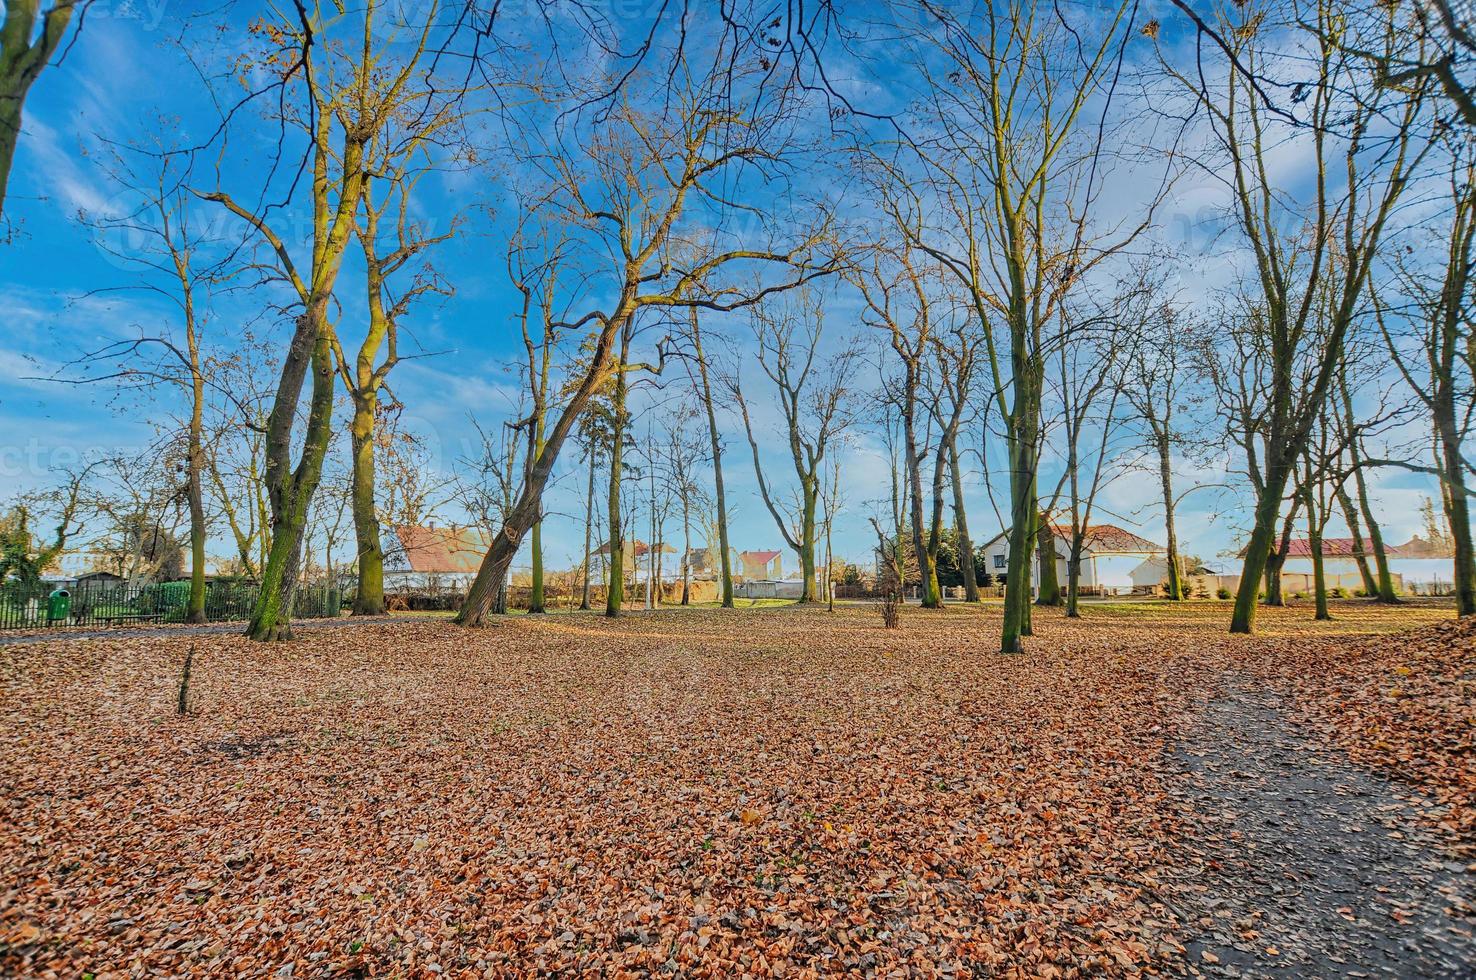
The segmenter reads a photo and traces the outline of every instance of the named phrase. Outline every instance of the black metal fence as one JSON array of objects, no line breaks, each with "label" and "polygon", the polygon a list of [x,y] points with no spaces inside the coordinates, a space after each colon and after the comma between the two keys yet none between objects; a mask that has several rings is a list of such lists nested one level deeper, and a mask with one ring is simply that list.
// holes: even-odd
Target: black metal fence
[{"label": "black metal fence", "polygon": [[[0,630],[57,627],[98,627],[138,623],[179,623],[186,619],[190,587],[188,582],[152,583],[132,586],[113,582],[86,582],[71,584],[42,583],[30,586],[15,581],[0,584]],[[207,582],[205,597],[205,616],[212,622],[249,619],[260,589],[256,582]],[[323,618],[339,616],[342,600],[342,591],[332,586],[299,587],[296,595],[294,616],[306,618]],[[69,594],[55,602],[51,595],[60,589]]]}]

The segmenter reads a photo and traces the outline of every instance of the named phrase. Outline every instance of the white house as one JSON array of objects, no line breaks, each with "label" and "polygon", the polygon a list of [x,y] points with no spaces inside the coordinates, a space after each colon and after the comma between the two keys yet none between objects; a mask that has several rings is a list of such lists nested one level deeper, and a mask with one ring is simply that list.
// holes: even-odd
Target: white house
[{"label": "white house", "polygon": [[[1391,573],[1396,577],[1396,585],[1404,590],[1426,594],[1447,594],[1453,588],[1454,568],[1453,550],[1448,543],[1426,540],[1417,536],[1402,545],[1385,545],[1385,552]],[[1361,589],[1363,585],[1356,558],[1360,543],[1351,538],[1323,538],[1322,543],[1324,574],[1329,588],[1341,586],[1350,589]],[[1289,544],[1288,556],[1282,573],[1313,575],[1310,541],[1306,539],[1294,539]],[[1373,560],[1371,546],[1364,544],[1362,548],[1372,568]]]},{"label": "white house", "polygon": [[384,582],[386,591],[444,588],[461,590],[468,587],[474,578],[490,544],[490,539],[485,531],[475,528],[440,528],[428,526],[401,526],[393,528],[385,543]]},{"label": "white house", "polygon": [[[652,575],[652,546],[639,538],[628,538],[623,542],[624,564],[623,582],[627,587],[644,584]],[[682,578],[681,559],[667,560],[666,555],[678,555],[678,549],[664,542],[659,545],[659,555],[655,558],[656,570],[662,583],[680,582]],[[607,541],[588,555],[590,581],[592,585],[605,586],[611,547]]]},{"label": "white house", "polygon": [[[1087,529],[1082,548],[1080,586],[1084,591],[1118,594],[1155,588],[1167,575],[1167,553],[1165,548],[1123,528],[1108,524],[1096,524]],[[983,545],[989,573],[998,581],[1005,580],[1008,564],[1008,533],[1001,532]],[[1064,589],[1067,579],[1067,559],[1070,554],[1071,534],[1069,525],[1053,524],[1058,579]],[[1031,572],[1033,581],[1039,582],[1039,562],[1032,538]]]}]

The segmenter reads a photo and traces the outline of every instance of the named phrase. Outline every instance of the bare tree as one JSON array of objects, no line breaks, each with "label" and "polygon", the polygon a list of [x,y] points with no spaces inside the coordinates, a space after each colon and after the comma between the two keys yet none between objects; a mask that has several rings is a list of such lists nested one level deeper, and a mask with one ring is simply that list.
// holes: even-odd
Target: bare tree
[{"label": "bare tree", "polygon": [[[926,4],[930,29],[918,38],[925,51],[918,59],[926,94],[919,108],[930,136],[908,142],[929,197],[898,198],[918,218],[897,222],[902,229],[915,228],[914,243],[955,277],[985,342],[986,361],[1007,443],[1010,477],[1010,532],[1002,652],[1021,652],[1021,637],[1030,633],[1030,560],[1039,518],[1037,481],[1045,368],[1053,348],[1051,325],[1065,297],[1148,226],[1152,213],[1107,229],[1090,224],[1103,175],[1102,124],[1093,137],[1083,125],[1089,101],[1101,95],[1105,123],[1123,46],[1132,35],[1133,2],[1113,3],[1105,13],[1094,10],[1090,32],[1069,23],[1060,10],[1029,0],[987,5],[980,22]],[[919,183],[900,173],[894,185],[906,189]]]},{"label": "bare tree", "polygon": [[[703,57],[685,47],[674,53],[673,85],[665,87],[642,109],[627,97],[597,117],[576,148],[556,147],[543,162],[553,187],[548,199],[583,236],[569,247],[570,261],[606,262],[588,271],[600,280],[611,305],[556,321],[559,331],[587,332],[588,359],[548,432],[542,452],[528,470],[514,507],[494,538],[457,621],[464,625],[481,625],[489,607],[494,584],[501,580],[524,536],[541,512],[541,498],[564,442],[592,396],[628,359],[616,355],[616,343],[642,311],[675,308],[736,309],[828,272],[829,264],[814,254],[824,241],[824,228],[809,229],[777,246],[770,240],[756,244],[708,233],[686,237],[678,223],[694,196],[719,209],[728,205],[722,182],[745,168],[760,174],[781,164],[793,114],[790,93],[769,89],[761,67],[739,68],[744,40],[726,32]],[[753,291],[722,284],[719,279],[734,267],[759,264],[788,270],[784,280]],[[611,539],[621,534],[612,520]]]},{"label": "bare tree", "polygon": [[[723,445],[719,429],[711,376],[713,372],[704,346],[699,322],[700,314],[698,308],[692,307],[689,311],[687,340],[691,346],[691,357],[686,361],[689,376],[704,408],[708,429],[713,475],[717,530],[721,604],[723,608],[734,608],[733,586],[728,512],[722,466]],[[697,369],[695,377],[690,371],[693,363]]]},{"label": "bare tree", "polygon": [[824,511],[825,561],[825,577],[824,588],[828,611],[835,612],[835,597],[833,535],[834,525],[837,515],[843,510],[846,500],[845,488],[841,485],[841,466],[839,458],[834,458],[830,461],[827,477],[822,481],[821,494]]},{"label": "bare tree", "polygon": [[[1123,394],[1124,361],[1127,344],[1127,331],[1119,322],[1109,322],[1106,328],[1076,333],[1072,342],[1062,344],[1059,351],[1062,416],[1066,447],[1065,467],[1070,523],[1068,532],[1066,616],[1078,618],[1081,566],[1098,493],[1110,479],[1113,443],[1123,423],[1118,407]],[[1115,297],[1120,307],[1129,307],[1135,296]],[[1063,334],[1069,334],[1064,323],[1072,314],[1062,308]],[[1053,526],[1048,532],[1052,542],[1058,537]],[[1095,434],[1095,449],[1087,440]]]},{"label": "bare tree", "polygon": [[[944,488],[952,450],[967,402],[967,390],[974,363],[977,343],[950,307],[951,298],[941,289],[939,270],[920,267],[915,248],[906,244],[894,250],[874,250],[870,264],[852,277],[866,302],[863,320],[884,331],[901,373],[888,398],[900,415],[914,553],[917,557],[923,608],[941,608],[943,599],[936,568],[943,529]],[[929,462],[931,498],[924,496],[923,469]]]},{"label": "bare tree", "polygon": [[[381,615],[385,612],[383,554],[378,516],[375,510],[375,425],[380,398],[392,370],[402,360],[399,325],[417,299],[431,292],[449,296],[450,289],[426,262],[415,265],[424,251],[452,236],[450,232],[433,236],[412,214],[414,188],[423,173],[415,170],[426,145],[454,122],[456,112],[446,103],[422,113],[419,93],[411,93],[401,104],[386,107],[393,120],[412,119],[405,132],[387,127],[377,134],[366,152],[372,161],[361,183],[361,216],[355,230],[364,258],[368,323],[352,365],[336,335],[331,340],[337,370],[352,401],[351,442],[353,484],[352,505],[357,553],[358,578],[352,610],[355,615]],[[408,267],[414,270],[408,284],[395,295],[394,278]]]},{"label": "bare tree", "polygon": [[1473,241],[1476,236],[1476,166],[1467,148],[1454,156],[1448,176],[1448,206],[1445,226],[1436,235],[1441,244],[1440,263],[1433,268],[1422,268],[1412,262],[1401,263],[1399,286],[1412,305],[1405,316],[1395,316],[1375,293],[1375,307],[1389,354],[1412,395],[1423,405],[1432,418],[1436,445],[1435,473],[1442,482],[1442,501],[1454,555],[1454,581],[1459,616],[1476,616],[1476,548],[1473,544],[1470,517],[1470,476],[1473,470],[1464,448],[1476,414],[1476,337],[1471,317]]},{"label": "bare tree", "polygon": [[[87,519],[91,513],[91,483],[94,471],[103,464],[99,459],[61,472],[64,479],[50,487],[24,495],[0,519],[0,583],[14,579],[26,587],[36,587],[42,577],[65,552],[70,543],[85,532]],[[51,536],[43,538],[32,530],[32,521],[39,518],[48,519],[52,526]]]},{"label": "bare tree", "polygon": [[[486,428],[473,415],[468,422],[477,439],[474,454],[460,459],[455,486],[456,498],[471,517],[475,525],[490,538],[499,533],[517,504],[519,490],[528,466],[522,455],[527,445],[515,426],[508,425]],[[504,614],[507,608],[507,570],[505,566],[499,578],[490,585],[489,612]]]},{"label": "bare tree", "polygon": [[185,489],[176,478],[177,458],[152,446],[137,456],[121,454],[110,458],[95,472],[98,478],[92,488],[91,509],[101,518],[101,534],[93,546],[107,557],[130,586],[179,574],[182,549],[177,535]]},{"label": "bare tree", "polygon": [[[204,486],[206,464],[205,431],[207,387],[215,387],[234,402],[233,392],[219,387],[213,361],[204,351],[204,330],[209,319],[210,291],[230,278],[225,271],[202,260],[212,242],[193,219],[174,157],[135,150],[118,150],[106,163],[113,180],[131,191],[139,203],[124,214],[82,215],[97,232],[99,245],[138,275],[135,284],[115,288],[140,291],[165,298],[178,312],[178,324],[139,329],[137,336],[104,345],[69,365],[81,369],[81,377],[62,376],[60,380],[109,383],[130,392],[176,389],[185,396],[185,419],[171,424],[170,436],[183,435],[187,498],[190,517],[191,585],[186,611],[186,622],[205,622],[206,548],[208,533]],[[129,163],[131,158],[145,160],[152,169],[143,171]]]},{"label": "bare tree", "polygon": [[1155,460],[1165,520],[1167,581],[1167,597],[1175,602],[1187,598],[1175,514],[1177,500],[1173,475],[1173,450],[1182,443],[1177,424],[1189,374],[1185,353],[1187,332],[1192,328],[1175,305],[1165,304],[1149,311],[1132,338],[1127,356],[1128,368],[1122,375],[1122,394],[1135,420],[1141,424],[1143,437]]},{"label": "bare tree", "polygon": [[205,467],[214,522],[224,521],[237,550],[239,572],[256,580],[270,550],[269,504],[263,479],[265,436],[271,388],[271,347],[248,330],[240,333],[230,350],[215,349],[209,373],[214,382],[207,389],[205,449]]},{"label": "bare tree", "polygon": [[[1378,85],[1347,47],[1357,45],[1393,51],[1405,43],[1399,8],[1371,4],[1357,9],[1331,0],[1316,0],[1307,7],[1252,4],[1225,10],[1219,35],[1229,40],[1223,78],[1212,90],[1204,64],[1186,72],[1166,68],[1204,113],[1221,153],[1202,164],[1206,173],[1223,180],[1230,194],[1235,222],[1254,258],[1251,311],[1264,368],[1259,419],[1244,444],[1256,503],[1230,628],[1233,633],[1253,631],[1260,582],[1274,558],[1278,517],[1285,503],[1297,507],[1300,497],[1288,486],[1331,389],[1349,326],[1367,295],[1366,283],[1391,215],[1432,144],[1418,81],[1411,92],[1394,93]],[[1305,128],[1292,126],[1267,110],[1253,79],[1294,58],[1304,78],[1299,95],[1308,107]],[[1275,180],[1267,156],[1285,151],[1285,139],[1301,140],[1310,156],[1311,199],[1293,198]],[[1326,319],[1317,315],[1318,296],[1326,291],[1335,298]],[[1288,211],[1304,219],[1288,230]]]},{"label": "bare tree", "polygon": [[[308,509],[320,479],[331,433],[335,380],[333,347],[336,337],[329,313],[344,254],[355,233],[357,216],[371,169],[380,162],[373,151],[374,141],[408,102],[426,97],[419,85],[423,60],[431,53],[430,36],[436,19],[432,8],[415,42],[391,62],[377,46],[376,7],[372,2],[344,44],[321,43],[334,26],[323,13],[298,8],[298,18],[258,22],[253,30],[263,47],[242,63],[241,72],[256,66],[280,75],[283,86],[301,91],[302,105],[282,101],[283,125],[300,131],[308,146],[311,229],[305,263],[296,258],[290,240],[277,232],[266,207],[248,207],[222,189],[195,193],[221,205],[271,248],[281,277],[290,288],[297,310],[267,424],[264,480],[271,506],[271,549],[262,571],[261,590],[246,633],[253,640],[272,641],[291,637],[291,619]],[[310,397],[300,451],[294,461],[293,438],[303,387],[310,379]]]},{"label": "bare tree", "polygon": [[681,606],[690,605],[691,581],[692,528],[694,516],[703,512],[708,506],[710,499],[698,476],[698,468],[706,459],[706,440],[693,436],[690,430],[696,415],[695,410],[676,408],[663,421],[667,436],[663,454],[669,471],[667,485],[675,496],[681,511],[683,538],[682,558],[680,563],[682,583]]},{"label": "bare tree", "polygon": [[756,362],[777,393],[786,443],[795,474],[794,505],[785,508],[765,477],[758,442],[740,372],[736,370],[726,381],[739,406],[752,453],[760,494],[785,541],[798,557],[802,575],[801,603],[818,601],[817,562],[818,514],[823,466],[833,442],[854,420],[852,381],[857,360],[855,348],[847,346],[830,357],[821,352],[823,313],[814,292],[800,291],[797,304],[765,303],[754,307],[751,323],[756,341]]}]

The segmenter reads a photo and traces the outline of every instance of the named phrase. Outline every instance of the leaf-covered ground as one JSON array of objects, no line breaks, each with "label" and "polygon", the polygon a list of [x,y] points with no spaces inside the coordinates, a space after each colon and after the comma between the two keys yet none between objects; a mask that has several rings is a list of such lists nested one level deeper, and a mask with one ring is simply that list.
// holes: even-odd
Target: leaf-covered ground
[{"label": "leaf-covered ground", "polygon": [[[479,632],[423,621],[309,630],[294,644],[265,647],[226,635],[131,636],[0,648],[0,974],[24,976],[492,976],[540,971],[672,972],[691,976],[956,973],[1054,976],[1181,972],[1198,966],[1185,948],[1197,927],[1174,888],[1202,857],[1189,844],[1208,832],[1175,751],[1233,675],[1285,691],[1294,716],[1360,763],[1410,780],[1429,796],[1433,838],[1459,855],[1472,830],[1473,632],[1450,624],[1448,607],[1339,605],[1335,624],[1314,624],[1307,608],[1266,612],[1259,637],[1226,637],[1223,605],[1204,603],[1177,610],[1146,604],[1090,608],[1080,623],[1041,611],[1028,655],[995,654],[998,609],[905,610],[902,630],[883,631],[872,608],[666,611],[612,622],[593,616],[516,617]],[[174,714],[181,663],[196,644],[189,716]]]}]

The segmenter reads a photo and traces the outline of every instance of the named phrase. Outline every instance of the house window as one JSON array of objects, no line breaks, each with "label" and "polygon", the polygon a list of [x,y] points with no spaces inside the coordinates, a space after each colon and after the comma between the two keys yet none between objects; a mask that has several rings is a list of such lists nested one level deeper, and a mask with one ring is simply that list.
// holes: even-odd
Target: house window
[{"label": "house window", "polygon": [[997,570],[1002,570],[1007,568],[1007,556],[1003,554],[997,554],[993,556],[994,568]]}]

